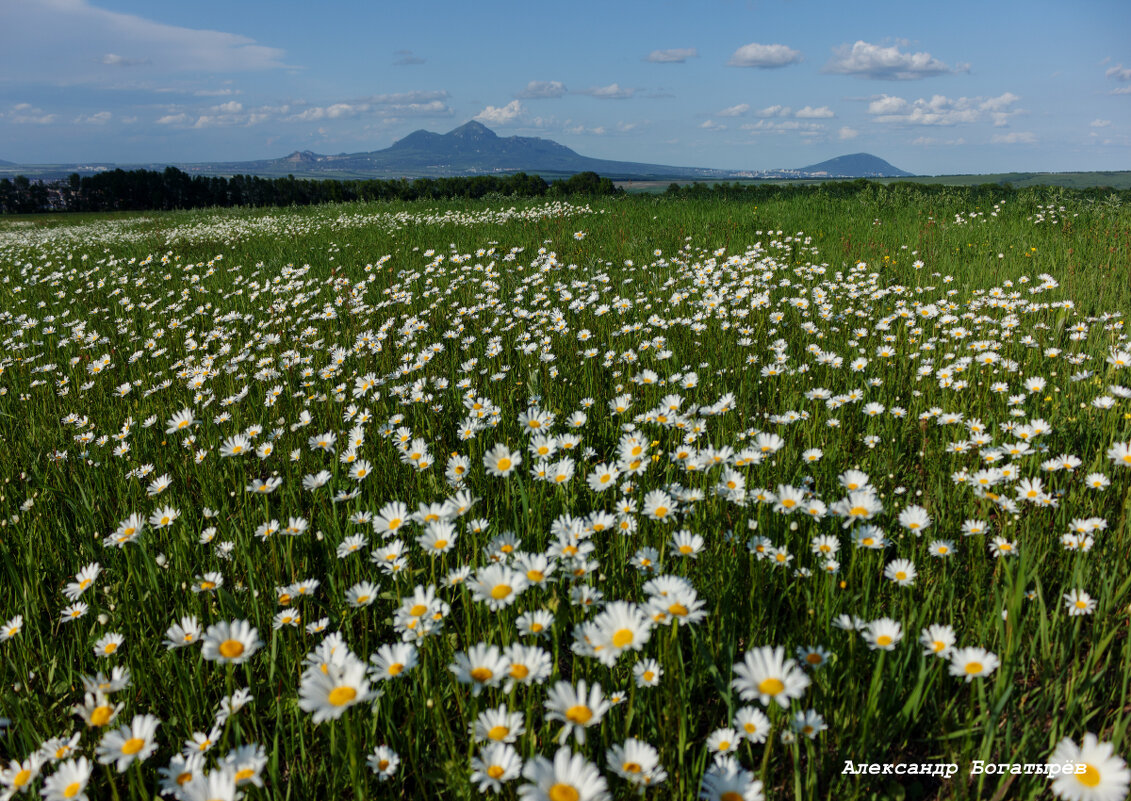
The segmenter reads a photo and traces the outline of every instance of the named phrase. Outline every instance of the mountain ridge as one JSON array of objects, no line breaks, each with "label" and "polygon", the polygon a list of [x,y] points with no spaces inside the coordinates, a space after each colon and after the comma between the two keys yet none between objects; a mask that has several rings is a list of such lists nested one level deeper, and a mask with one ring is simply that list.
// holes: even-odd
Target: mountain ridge
[{"label": "mountain ridge", "polygon": [[[171,165],[195,175],[251,175],[281,177],[341,179],[374,178],[436,178],[524,172],[554,178],[590,171],[615,180],[721,180],[775,178],[801,179],[818,178],[898,177],[911,175],[870,154],[846,155],[800,169],[754,171],[685,167],[587,157],[553,140],[538,137],[502,136],[476,120],[471,120],[443,134],[419,128],[381,150],[329,155],[301,149],[279,158],[232,162],[170,163],[120,166],[133,168],[160,169]],[[84,165],[39,165],[38,173],[64,175],[71,171],[89,174],[116,168],[118,164],[88,163]],[[2,174],[14,173],[23,164],[3,165]]]}]

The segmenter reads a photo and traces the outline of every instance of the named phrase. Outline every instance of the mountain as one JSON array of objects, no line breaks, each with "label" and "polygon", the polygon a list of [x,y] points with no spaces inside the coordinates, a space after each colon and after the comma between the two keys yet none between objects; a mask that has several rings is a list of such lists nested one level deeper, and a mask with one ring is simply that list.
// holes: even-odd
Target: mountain
[{"label": "mountain", "polygon": [[837,157],[797,170],[809,177],[852,178],[866,177],[908,177],[914,174],[899,169],[882,159],[868,153],[859,153]]},{"label": "mountain", "polygon": [[470,121],[444,134],[420,130],[414,131],[383,150],[335,155],[324,155],[306,151],[297,151],[281,159],[259,161],[185,165],[188,172],[272,175],[292,174],[306,178],[374,177],[379,178],[458,176],[523,172],[553,176],[592,171],[611,178],[667,178],[688,180],[726,177],[734,173],[729,171],[608,160],[585,157],[552,140],[519,136],[501,137],[479,122]]},{"label": "mountain", "polygon": [[550,139],[518,136],[501,137],[478,121],[470,121],[446,133],[417,130],[379,151],[326,155],[307,150],[295,151],[281,158],[233,162],[114,165],[101,163],[38,165],[15,165],[0,161],[0,177],[22,174],[46,180],[64,178],[72,172],[88,175],[116,168],[162,170],[171,165],[193,175],[254,175],[266,177],[294,176],[302,179],[414,178],[517,173],[537,174],[549,180],[589,171],[616,180],[667,182],[735,180],[800,180],[872,177],[903,177],[909,174],[870,154],[852,154],[798,169],[756,170],[727,170],[673,166],[590,158]]}]

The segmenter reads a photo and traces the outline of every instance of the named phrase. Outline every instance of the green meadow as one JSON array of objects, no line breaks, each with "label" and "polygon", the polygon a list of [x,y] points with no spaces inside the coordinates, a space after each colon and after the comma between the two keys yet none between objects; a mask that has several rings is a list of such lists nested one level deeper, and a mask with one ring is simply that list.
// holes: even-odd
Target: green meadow
[{"label": "green meadow", "polygon": [[[1056,189],[1025,189],[999,205],[975,206],[960,187],[927,199],[880,188],[847,200],[816,194],[760,204],[638,195],[588,200],[346,205],[288,209],[0,218],[0,789],[15,798],[248,798],[795,799],[1098,798],[1131,782],[1123,761],[1131,700],[1131,350],[1124,322],[1131,303],[1131,209]],[[987,774],[979,763],[1023,766]]]}]

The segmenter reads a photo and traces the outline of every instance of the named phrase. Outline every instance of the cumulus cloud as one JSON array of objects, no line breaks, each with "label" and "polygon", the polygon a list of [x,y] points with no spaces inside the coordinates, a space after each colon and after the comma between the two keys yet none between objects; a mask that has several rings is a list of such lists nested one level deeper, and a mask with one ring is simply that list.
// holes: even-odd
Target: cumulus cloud
[{"label": "cumulus cloud", "polygon": [[633,88],[622,88],[615,82],[607,86],[601,87],[592,87],[576,92],[580,94],[606,99],[627,99],[632,97],[637,90]]},{"label": "cumulus cloud", "polygon": [[408,66],[424,64],[426,59],[418,57],[410,50],[399,50],[394,52],[395,59],[392,65],[403,66]]},{"label": "cumulus cloud", "polygon": [[350,118],[365,115],[373,115],[384,118],[451,116],[451,110],[445,101],[449,95],[445,90],[383,94],[321,106],[310,106],[289,116],[286,121],[297,122],[307,122]]},{"label": "cumulus cloud", "polygon": [[723,124],[717,123],[714,121],[709,119],[699,125],[700,129],[711,131],[719,131],[726,130],[727,126]]},{"label": "cumulus cloud", "polygon": [[286,67],[283,50],[264,45],[245,35],[165,24],[136,15],[99,8],[84,0],[37,0],[33,2],[4,3],[5,43],[6,57],[13,63],[21,63],[20,83],[91,83],[119,81],[121,68],[137,69],[148,75],[190,72],[199,73],[217,73],[277,69]]},{"label": "cumulus cloud", "polygon": [[478,121],[496,125],[510,125],[521,118],[525,110],[519,100],[514,100],[502,107],[488,106],[473,118]]},{"label": "cumulus cloud", "polygon": [[789,116],[792,112],[791,107],[776,104],[760,109],[757,113],[758,116],[762,117]]},{"label": "cumulus cloud", "polygon": [[885,47],[860,40],[851,45],[844,45],[834,50],[834,55],[822,70],[826,73],[852,75],[865,78],[884,80],[912,80],[969,70],[969,64],[960,64],[953,68],[925,52],[905,53],[896,46]]},{"label": "cumulus cloud", "polygon": [[1131,81],[1131,68],[1124,68],[1121,62],[1120,64],[1110,68],[1105,72],[1105,76],[1120,81]]},{"label": "cumulus cloud", "polygon": [[872,99],[868,107],[868,113],[874,116],[875,122],[935,126],[947,126],[966,123],[974,123],[988,119],[997,127],[1006,125],[1010,117],[1022,111],[1013,107],[1021,97],[1007,92],[997,97],[950,98],[942,95],[935,95],[928,99],[921,98],[911,102],[899,97],[883,95]]},{"label": "cumulus cloud", "polygon": [[845,125],[838,130],[838,139],[845,141],[855,138],[859,135],[859,131]]},{"label": "cumulus cloud", "polygon": [[1011,132],[1006,134],[996,134],[991,138],[991,142],[997,144],[1030,144],[1038,142],[1035,134],[1031,132]]},{"label": "cumulus cloud", "polygon": [[87,115],[81,115],[74,120],[74,124],[85,124],[102,125],[107,123],[111,120],[113,115],[110,111],[102,111]]},{"label": "cumulus cloud", "polygon": [[1103,128],[1108,127],[1112,125],[1112,121],[1104,119],[1094,119],[1089,125],[1093,128]]},{"label": "cumulus cloud", "polygon": [[3,116],[12,123],[19,124],[46,125],[54,122],[58,115],[46,112],[42,109],[27,103],[20,103],[13,106],[7,114]]},{"label": "cumulus cloud", "polygon": [[826,106],[815,108],[809,106],[806,106],[794,113],[797,118],[808,119],[818,119],[831,118],[835,116],[834,112]]},{"label": "cumulus cloud", "polygon": [[802,53],[782,44],[772,44],[750,43],[739,48],[735,51],[727,62],[727,66],[759,68],[767,69],[784,67],[788,65],[800,62],[803,58]]},{"label": "cumulus cloud", "polygon": [[825,126],[819,123],[805,122],[794,120],[777,120],[763,119],[752,123],[743,124],[740,129],[756,134],[768,133],[779,134],[791,133],[803,137],[809,137],[824,134]]},{"label": "cumulus cloud", "polygon": [[744,103],[728,107],[718,112],[716,116],[727,117],[736,117],[744,115],[750,111],[750,105]]},{"label": "cumulus cloud", "polygon": [[670,49],[654,50],[646,57],[646,61],[654,63],[684,63],[690,58],[698,57],[698,52],[696,48],[678,48],[676,49]]},{"label": "cumulus cloud", "polygon": [[157,125],[171,125],[175,126],[184,124],[188,122],[190,118],[186,113],[180,113],[164,115],[155,121]]},{"label": "cumulus cloud", "polygon": [[525,99],[546,99],[559,98],[565,95],[568,90],[562,82],[558,81],[539,81],[535,80],[528,83],[525,89],[515,95],[516,98]]}]

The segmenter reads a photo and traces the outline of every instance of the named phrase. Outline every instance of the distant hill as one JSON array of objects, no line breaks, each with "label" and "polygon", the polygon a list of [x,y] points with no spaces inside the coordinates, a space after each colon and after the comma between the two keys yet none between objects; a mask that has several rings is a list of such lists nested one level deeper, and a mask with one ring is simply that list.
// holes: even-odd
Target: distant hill
[{"label": "distant hill", "polygon": [[863,178],[876,177],[908,177],[914,174],[899,169],[879,157],[865,153],[858,153],[838,157],[802,168],[797,171],[812,177]]},{"label": "distant hill", "polygon": [[283,158],[261,161],[182,165],[189,172],[272,175],[292,174],[306,178],[374,177],[379,178],[458,176],[523,172],[547,175],[568,175],[589,171],[613,178],[655,178],[666,177],[682,179],[715,178],[732,174],[728,171],[608,160],[585,157],[552,140],[522,136],[501,137],[479,122],[471,121],[443,134],[418,129],[383,150],[333,155],[316,154],[310,151],[297,151]]}]

